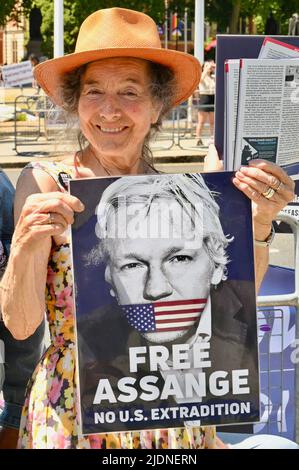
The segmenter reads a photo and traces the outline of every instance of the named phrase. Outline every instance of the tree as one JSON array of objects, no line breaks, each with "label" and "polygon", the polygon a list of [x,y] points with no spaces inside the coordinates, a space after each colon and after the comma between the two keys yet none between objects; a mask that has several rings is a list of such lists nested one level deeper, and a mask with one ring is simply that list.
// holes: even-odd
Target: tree
[{"label": "tree", "polygon": [[20,13],[27,15],[32,7],[33,0],[24,0],[20,1],[16,0],[3,0],[0,5],[0,25],[4,26],[9,18],[18,22],[20,21]]},{"label": "tree", "polygon": [[[65,53],[70,53],[74,51],[76,38],[81,24],[86,17],[93,12],[102,8],[108,8],[117,6],[125,8],[133,9],[147,13],[156,21],[163,21],[164,17],[164,0],[124,0],[120,1],[110,0],[64,0],[64,41]],[[43,38],[43,43],[42,47],[45,54],[50,58],[53,54],[54,3],[53,0],[35,0],[34,3],[41,11],[43,19],[41,30]]]},{"label": "tree", "polygon": [[7,19],[7,17],[9,17],[11,13],[15,3],[15,0],[6,0],[6,1],[1,3],[0,6],[0,24],[3,25],[4,25]]},{"label": "tree", "polygon": [[234,0],[232,3],[232,7],[229,25],[229,32],[233,34],[238,32],[239,20],[241,8],[241,0]]},{"label": "tree", "polygon": [[262,22],[260,33],[264,33],[263,29],[270,11],[272,11],[276,20],[281,24],[281,34],[287,34],[288,28],[288,21],[291,16],[298,8],[298,0],[265,0],[261,2],[260,0],[206,0],[206,16],[209,21],[213,21],[217,23],[219,32],[226,32],[229,26],[229,33],[237,33],[240,18],[246,18],[260,17]]},{"label": "tree", "polygon": [[223,33],[227,32],[227,28],[230,22],[231,15],[232,9],[232,0],[206,0],[205,5],[205,16],[208,21],[217,23],[218,31]]},{"label": "tree", "polygon": [[[264,33],[263,29],[270,10],[273,12],[275,18],[281,25],[281,34],[287,34],[288,28],[288,21],[291,16],[298,8],[298,0],[256,0],[205,0],[205,14],[208,21],[217,23],[219,32],[228,32],[233,33],[238,32],[240,18],[248,18],[259,17],[259,33]],[[148,13],[157,22],[163,22],[165,17],[165,0],[64,0],[64,35],[65,53],[70,53],[74,51],[76,39],[80,25],[87,16],[98,9],[117,6],[134,9]],[[2,0],[0,7],[0,25],[5,23],[9,17],[18,21],[21,11],[28,14],[33,7],[40,8],[43,19],[41,30],[43,41],[42,47],[45,54],[49,57],[53,56],[54,0]],[[181,19],[187,6],[189,18],[194,18],[194,0],[168,0],[169,11],[177,11]]]}]

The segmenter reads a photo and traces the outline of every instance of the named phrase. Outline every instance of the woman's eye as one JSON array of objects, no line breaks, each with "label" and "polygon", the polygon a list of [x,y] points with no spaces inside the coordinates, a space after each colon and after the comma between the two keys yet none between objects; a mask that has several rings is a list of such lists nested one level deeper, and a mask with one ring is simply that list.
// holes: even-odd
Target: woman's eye
[{"label": "woman's eye", "polygon": [[101,91],[96,89],[91,89],[87,91],[86,94],[90,95],[94,95],[101,94]]},{"label": "woman's eye", "polygon": [[123,94],[124,95],[130,97],[137,97],[138,95],[136,91],[132,90],[126,90],[128,91],[124,91]]}]

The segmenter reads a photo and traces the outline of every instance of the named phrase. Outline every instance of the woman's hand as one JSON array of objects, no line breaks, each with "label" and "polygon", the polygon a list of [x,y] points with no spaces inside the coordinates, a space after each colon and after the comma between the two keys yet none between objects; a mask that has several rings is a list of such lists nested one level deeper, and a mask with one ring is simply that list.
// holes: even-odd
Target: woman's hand
[{"label": "woman's hand", "polygon": [[[234,185],[253,201],[253,215],[255,239],[260,240],[265,240],[270,233],[272,221],[276,219],[277,215],[287,204],[293,200],[295,196],[294,191],[295,183],[280,167],[273,163],[263,160],[251,160],[248,166],[241,167],[239,171],[237,171],[233,180]],[[268,191],[268,198],[265,197]]]},{"label": "woman's hand", "polygon": [[22,209],[15,231],[13,240],[14,246],[18,246],[37,247],[37,242],[59,236],[66,230],[68,225],[73,223],[74,219],[74,212],[80,212],[84,209],[84,205],[75,197],[64,193],[58,192],[39,193],[28,196]]},{"label": "woman's hand", "polygon": [[[258,240],[265,240],[270,233],[272,221],[276,219],[277,215],[287,204],[293,200],[295,196],[294,191],[295,183],[280,167],[273,163],[262,160],[251,160],[248,166],[241,167],[239,171],[237,171],[233,180],[234,185],[253,201],[253,215],[255,238]],[[215,146],[211,144],[207,155],[204,162],[204,172],[223,171],[223,163],[219,158]],[[275,191],[270,198],[265,197],[262,193],[266,193],[271,188]]]}]

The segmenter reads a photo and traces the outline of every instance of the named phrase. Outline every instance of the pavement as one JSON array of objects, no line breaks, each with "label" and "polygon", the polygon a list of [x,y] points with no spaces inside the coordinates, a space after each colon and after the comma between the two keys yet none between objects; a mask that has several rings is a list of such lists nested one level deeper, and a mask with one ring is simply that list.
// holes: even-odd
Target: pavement
[{"label": "pavement", "polygon": [[[18,154],[15,149],[15,143],[12,137],[6,137],[3,139],[0,134],[0,167],[4,169],[7,168],[21,168],[31,161],[37,161],[41,159],[54,160],[59,156],[69,153],[66,145],[64,150],[59,144],[60,151],[54,150],[57,143],[45,142],[47,141],[34,142],[24,145],[18,145]],[[196,147],[196,143],[195,138],[186,138],[181,140],[177,143],[170,140],[157,141],[153,143],[151,147],[155,163],[163,165],[171,163],[180,164],[202,163],[207,151],[207,147]]]}]

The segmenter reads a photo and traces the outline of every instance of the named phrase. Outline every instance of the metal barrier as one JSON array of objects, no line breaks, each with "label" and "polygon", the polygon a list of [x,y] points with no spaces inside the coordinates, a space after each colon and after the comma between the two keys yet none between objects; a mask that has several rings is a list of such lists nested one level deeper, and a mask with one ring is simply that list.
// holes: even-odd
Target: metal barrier
[{"label": "metal barrier", "polygon": [[[264,434],[277,435],[290,439],[299,443],[298,427],[299,423],[298,396],[299,390],[299,375],[298,370],[299,355],[294,348],[295,346],[299,352],[296,336],[299,330],[299,302],[298,298],[299,264],[299,223],[292,217],[280,213],[277,220],[285,223],[290,226],[294,235],[294,269],[270,265],[263,283],[262,289],[271,291],[276,290],[276,283],[288,273],[285,283],[289,292],[294,284],[294,288],[291,294],[258,296],[258,309],[257,313],[259,352],[260,392],[261,418],[260,422],[252,425],[237,425],[220,428],[224,438],[235,442],[239,442],[238,434],[244,435],[253,434]],[[233,432],[234,438],[230,437]],[[280,284],[279,289],[283,290]]]},{"label": "metal barrier", "polygon": [[19,95],[21,96],[16,97],[14,104],[14,113],[15,117],[14,122],[14,149],[17,154],[28,154],[34,153],[33,151],[22,153],[19,148],[28,145],[31,147],[35,145],[40,145],[39,139],[44,135],[44,128],[43,115],[40,110],[41,108],[45,108],[46,97],[40,96],[39,95],[29,96]]},{"label": "metal barrier", "polygon": [[[18,155],[34,155],[32,154],[47,155],[50,153],[56,153],[61,149],[61,145],[56,150],[54,144],[57,140],[57,136],[67,128],[66,124],[63,119],[51,118],[57,111],[47,96],[40,94],[30,96],[20,95],[14,100],[14,149]],[[158,137],[159,144],[153,146],[157,150],[169,150],[175,148],[183,150],[192,149],[200,149],[196,146],[195,137],[195,131],[197,120],[197,110],[193,105],[192,99],[173,109],[163,121]],[[72,142],[66,138],[62,138],[65,145],[65,151],[67,151],[67,144]]]},{"label": "metal barrier", "polygon": [[[291,216],[279,215],[278,220],[290,226],[294,235],[294,291],[288,294],[258,296],[258,313],[260,356],[261,400],[261,405],[264,410],[262,419],[260,424],[254,426],[255,432],[261,429],[264,433],[284,435],[299,442],[298,428],[299,418],[298,402],[299,380],[298,365],[292,359],[294,348],[297,343],[296,336],[299,331],[299,315],[298,311],[299,303],[299,222]],[[287,434],[290,424],[294,423],[295,429],[295,435]]]},{"label": "metal barrier", "polygon": [[278,215],[277,220],[285,223],[289,225],[294,233],[295,251],[295,289],[293,293],[289,294],[279,295],[263,296],[259,296],[257,300],[259,307],[276,306],[283,306],[287,305],[291,306],[293,305],[298,307],[299,303],[299,223],[294,217],[282,214]]},{"label": "metal barrier", "polygon": [[[196,144],[196,127],[198,118],[197,113],[198,112],[197,107],[191,99],[173,109],[163,121],[161,130],[159,133],[159,142],[167,141],[167,146],[158,147],[165,150],[176,148],[181,150],[200,149]],[[205,105],[208,107],[211,105]]]},{"label": "metal barrier", "polygon": [[14,116],[14,100],[9,101],[4,99],[4,94],[1,99],[1,87],[0,85],[0,141],[11,141],[14,134],[14,128],[12,120]]},{"label": "metal barrier", "polygon": [[[48,155],[51,153],[61,153],[61,145],[57,145],[57,139],[58,133],[66,129],[66,122],[53,117],[57,112],[49,98],[41,94],[28,96],[22,95],[16,97],[14,104],[14,149],[18,155]],[[62,143],[66,144],[68,143],[65,138]],[[63,150],[67,153],[67,148]]]}]

